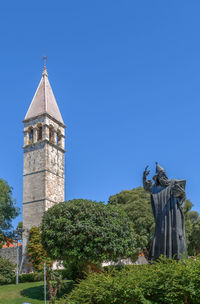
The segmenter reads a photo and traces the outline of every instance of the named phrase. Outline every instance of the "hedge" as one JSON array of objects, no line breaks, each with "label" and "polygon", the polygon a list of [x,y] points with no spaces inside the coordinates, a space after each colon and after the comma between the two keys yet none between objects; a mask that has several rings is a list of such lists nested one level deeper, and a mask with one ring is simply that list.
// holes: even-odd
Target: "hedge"
[{"label": "hedge", "polygon": [[183,260],[178,262],[174,260],[163,258],[161,258],[159,262],[152,265],[136,265],[129,267],[125,267],[121,270],[98,274],[94,273],[89,275],[86,279],[77,284],[70,294],[66,296],[56,303],[63,304],[123,304],[151,304],[155,303],[170,304],[195,304],[200,303],[200,257],[193,259]]},{"label": "hedge", "polygon": [[[42,281],[44,280],[44,276],[42,272],[32,272],[34,273],[29,273],[19,274],[19,283],[31,282]],[[61,274],[63,279],[67,279],[67,274],[65,269],[61,269],[59,270],[55,270]]]},{"label": "hedge", "polygon": [[32,282],[43,281],[43,274],[41,273],[25,273],[23,274],[19,274],[19,283]]}]

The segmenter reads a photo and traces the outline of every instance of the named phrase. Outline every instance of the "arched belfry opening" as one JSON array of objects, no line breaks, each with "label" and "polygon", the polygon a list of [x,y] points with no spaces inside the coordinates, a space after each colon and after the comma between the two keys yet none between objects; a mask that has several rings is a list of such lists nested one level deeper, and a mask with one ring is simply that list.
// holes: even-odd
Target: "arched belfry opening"
[{"label": "arched belfry opening", "polygon": [[28,136],[29,142],[27,143],[32,144],[33,142],[33,128],[31,127],[29,127],[28,132]]},{"label": "arched belfry opening", "polygon": [[57,135],[57,142],[56,142],[59,147],[61,146],[61,132],[58,128]]},{"label": "arched belfry opening", "polygon": [[54,128],[51,124],[49,127],[49,141],[52,143],[54,143]]},{"label": "arched belfry opening", "polygon": [[42,139],[42,125],[40,122],[37,126],[37,141],[41,141]]}]

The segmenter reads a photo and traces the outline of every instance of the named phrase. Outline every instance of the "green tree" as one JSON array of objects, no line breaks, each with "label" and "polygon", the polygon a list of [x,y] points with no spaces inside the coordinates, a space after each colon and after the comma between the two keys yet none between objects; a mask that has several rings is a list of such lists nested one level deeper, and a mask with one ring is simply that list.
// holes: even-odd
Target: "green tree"
[{"label": "green tree", "polygon": [[15,218],[19,215],[19,210],[20,209],[15,206],[15,201],[12,196],[12,189],[8,184],[7,182],[2,179],[0,179],[0,244],[8,237],[11,235],[12,221]]},{"label": "green tree", "polygon": [[149,247],[150,247],[153,236],[154,230],[154,220],[151,207],[150,198],[150,194],[145,191],[143,187],[139,187],[134,189],[121,191],[120,193],[110,196],[108,204],[117,206],[124,210],[133,226],[134,230],[139,237],[140,247],[143,248],[144,253],[148,254]]},{"label": "green tree", "polygon": [[188,255],[196,255],[200,253],[200,217],[198,212],[196,211],[192,211],[193,204],[189,201],[191,200],[186,200],[186,202],[184,208],[185,219],[186,237],[187,243]]},{"label": "green tree", "polygon": [[96,264],[105,260],[116,260],[119,258],[123,258],[130,257],[135,258],[138,252],[136,237],[127,217],[123,211],[113,206],[108,206],[103,204],[81,199],[77,200],[75,199],[70,201],[61,203],[54,206],[46,211],[43,217],[41,228],[42,230],[42,239],[43,245],[49,256],[53,259],[68,261],[68,260],[85,261],[85,263]]}]

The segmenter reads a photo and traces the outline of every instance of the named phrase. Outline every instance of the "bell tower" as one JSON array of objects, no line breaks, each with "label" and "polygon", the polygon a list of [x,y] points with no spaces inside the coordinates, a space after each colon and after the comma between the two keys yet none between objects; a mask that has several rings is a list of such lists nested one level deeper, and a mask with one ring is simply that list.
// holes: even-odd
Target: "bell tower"
[{"label": "bell tower", "polygon": [[51,87],[49,82],[46,67],[45,65],[44,68],[41,80],[23,122],[24,124],[24,145],[23,188],[23,227],[25,230],[23,234],[23,260],[25,259],[30,228],[33,226],[38,226],[41,224],[43,213],[55,204],[65,200],[65,125],[64,123]]}]

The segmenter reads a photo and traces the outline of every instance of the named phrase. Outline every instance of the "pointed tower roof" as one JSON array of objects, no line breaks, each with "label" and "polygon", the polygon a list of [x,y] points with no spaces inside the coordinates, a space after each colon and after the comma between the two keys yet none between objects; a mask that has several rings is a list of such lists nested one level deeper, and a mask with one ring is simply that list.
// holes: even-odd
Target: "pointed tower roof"
[{"label": "pointed tower roof", "polygon": [[42,114],[48,114],[59,122],[63,124],[64,124],[62,117],[60,112],[54,95],[50,84],[48,78],[47,70],[45,65],[43,70],[42,77],[31,103],[24,120],[26,121],[27,120],[33,118]]}]

